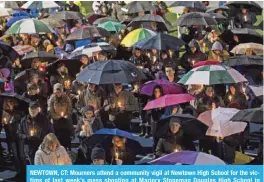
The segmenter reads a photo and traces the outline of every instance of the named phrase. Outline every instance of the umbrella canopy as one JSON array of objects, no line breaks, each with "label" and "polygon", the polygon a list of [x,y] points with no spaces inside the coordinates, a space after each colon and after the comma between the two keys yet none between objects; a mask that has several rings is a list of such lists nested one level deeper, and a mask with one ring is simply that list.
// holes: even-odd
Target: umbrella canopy
[{"label": "umbrella canopy", "polygon": [[245,121],[254,123],[263,124],[263,108],[255,108],[251,109],[248,109],[242,110],[236,113],[231,119],[233,121]]},{"label": "umbrella canopy", "polygon": [[169,94],[171,95],[166,95],[159,98],[151,101],[147,103],[143,110],[150,110],[160,108],[162,108],[174,105],[185,103],[189,102],[195,99],[196,98],[189,94]]},{"label": "umbrella canopy", "polygon": [[104,15],[98,14],[92,14],[94,15],[89,15],[87,18],[89,24],[93,24],[97,19],[105,17]]},{"label": "umbrella canopy", "polygon": [[61,59],[59,60],[58,60],[47,65],[46,70],[46,74],[51,75],[53,75],[57,73],[57,69],[59,64],[64,64],[65,66],[68,70],[68,72],[71,77],[72,78],[76,78],[76,75],[80,72],[80,68],[82,65],[81,61],[77,59]]},{"label": "umbrella canopy", "polygon": [[19,56],[19,55],[11,46],[7,44],[3,41],[0,41],[0,56],[1,58],[1,54],[10,58],[12,62],[16,60]]},{"label": "umbrella canopy", "polygon": [[51,26],[53,28],[63,27],[67,24],[62,20],[59,20],[47,18],[42,19],[40,20],[47,24]]},{"label": "umbrella canopy", "polygon": [[39,58],[40,60],[44,60],[46,61],[58,59],[58,57],[54,54],[43,51],[36,51],[32,52],[28,54],[27,54],[21,59],[23,60],[21,61],[30,59]]},{"label": "umbrella canopy", "polygon": [[157,25],[158,29],[162,30],[163,31],[167,31],[171,28],[170,27],[169,23],[165,21],[162,17],[158,15],[146,14],[145,15],[136,17],[135,19],[134,17],[128,25],[130,28],[130,26],[132,27],[141,28],[139,27],[144,27],[144,23],[147,22],[155,22]]},{"label": "umbrella canopy", "polygon": [[209,13],[215,20],[220,22],[223,21],[227,20],[227,17],[221,14],[217,13]]},{"label": "umbrella canopy", "polygon": [[197,165],[226,165],[224,161],[215,156],[201,152],[187,151],[182,151],[178,152],[175,152],[161,157],[150,162],[149,163],[153,165],[173,165],[178,164]]},{"label": "umbrella canopy", "polygon": [[241,56],[237,56],[231,57],[223,62],[221,63],[224,65],[233,67],[234,66],[239,66],[243,65],[244,66],[259,65],[263,65],[263,56],[256,56],[252,55],[248,56],[247,55],[243,55]]},{"label": "umbrella canopy", "polygon": [[14,46],[13,49],[21,56],[25,55],[26,54],[35,50],[35,48],[30,45],[16,45],[18,46]]},{"label": "umbrella canopy", "polygon": [[184,93],[184,88],[180,85],[173,82],[170,82],[166,80],[155,80],[147,82],[141,87],[140,92],[140,93],[145,95],[152,96],[154,88],[157,86],[161,86],[162,90],[164,95],[171,94],[177,94]]},{"label": "umbrella canopy", "polygon": [[216,7],[210,8],[205,12],[208,13],[215,13],[219,10],[227,11],[231,9],[227,6],[219,6],[221,7]]},{"label": "umbrella canopy", "polygon": [[115,55],[116,53],[116,48],[114,46],[104,42],[100,42],[102,43],[92,43],[85,46],[82,46],[75,49],[71,54],[69,58],[71,59],[74,58],[79,58],[83,55],[85,55],[89,57],[92,57],[95,52],[104,51],[102,52],[110,53]]},{"label": "umbrella canopy", "polygon": [[104,29],[93,26],[86,26],[88,27],[79,28],[75,30],[68,36],[66,40],[69,41],[73,41],[87,39],[93,39],[97,37],[105,37],[110,36],[110,33]]},{"label": "umbrella canopy", "polygon": [[206,10],[206,6],[204,4],[199,1],[175,1],[177,2],[173,2],[170,6],[171,7],[178,7],[180,6],[190,8],[197,10],[199,10],[205,12]]},{"label": "umbrella canopy", "polygon": [[118,32],[122,29],[125,29],[126,27],[126,26],[118,22],[115,22],[109,21],[101,24],[99,24],[96,26],[104,29],[110,32]]},{"label": "umbrella canopy", "polygon": [[15,23],[20,20],[27,19],[31,18],[28,16],[14,16],[14,17],[9,19],[6,24],[6,27],[10,27],[11,26]]},{"label": "umbrella canopy", "polygon": [[54,32],[54,31],[50,26],[39,20],[33,19],[23,19],[13,24],[6,32],[6,34],[45,34],[50,32]]},{"label": "umbrella canopy", "polygon": [[0,3],[0,7],[14,9],[19,9],[19,7],[16,1],[1,1]]},{"label": "umbrella canopy", "polygon": [[139,41],[150,37],[155,35],[157,34],[153,31],[148,29],[140,28],[135,30],[134,30],[127,35],[125,37],[122,41],[121,44],[122,45],[126,47],[130,47]]},{"label": "umbrella canopy", "polygon": [[57,12],[53,14],[52,13],[49,17],[50,19],[65,20],[75,20],[82,19],[83,15],[79,12],[69,11],[61,11]]},{"label": "umbrella canopy", "polygon": [[236,46],[231,50],[232,53],[237,54],[245,54],[247,49],[251,49],[254,53],[259,54],[263,54],[263,45],[261,44],[254,43],[250,42],[252,43],[243,43]]},{"label": "umbrella canopy", "polygon": [[231,45],[234,41],[233,37],[234,35],[238,36],[239,42],[242,43],[248,43],[252,42],[256,43],[263,44],[263,37],[253,29],[245,28],[235,28],[237,29],[228,30],[224,31],[220,36],[221,39],[228,44],[230,44]]},{"label": "umbrella canopy", "polygon": [[217,108],[217,109],[206,111],[200,114],[197,119],[199,120],[208,126],[212,126],[214,122],[221,122],[221,121],[225,122],[229,122],[234,115],[240,111],[238,109],[230,108]]},{"label": "umbrella canopy", "polygon": [[180,79],[178,83],[185,84],[183,85],[200,84],[206,85],[223,84],[227,84],[243,82],[247,82],[247,79],[237,71],[233,69],[230,67],[222,65],[209,65],[207,66],[202,66],[195,68],[191,70]]},{"label": "umbrella canopy", "polygon": [[0,7],[0,17],[10,16],[10,13],[8,9]]},{"label": "umbrella canopy", "polygon": [[262,11],[262,7],[257,3],[253,1],[229,1],[224,5],[227,6],[232,6],[236,8],[239,8],[239,10],[242,6],[248,9],[252,9],[253,12],[258,12],[258,13]]},{"label": "umbrella canopy", "polygon": [[[18,109],[22,109],[26,111],[26,112],[28,111],[28,107],[30,102],[30,100],[18,94],[14,93],[1,93],[0,95],[0,99],[6,99],[4,98],[14,99],[16,102],[17,103],[16,107],[17,111]],[[2,101],[1,103],[3,103]]]},{"label": "umbrella canopy", "polygon": [[192,67],[194,68],[207,65],[218,65],[221,63],[219,61],[215,60],[206,60],[204,61],[200,61],[194,64],[193,65]]},{"label": "umbrella canopy", "polygon": [[104,84],[125,83],[129,83],[137,81],[146,79],[145,75],[139,70],[135,67],[135,65],[127,61],[117,60],[108,60],[106,61],[102,61],[96,62],[87,66],[80,74],[78,74],[77,80],[81,82],[92,83],[99,85],[100,84]]},{"label": "umbrella canopy", "polygon": [[167,34],[162,33],[158,33],[158,34],[149,38],[145,40],[140,41],[132,46],[141,49],[145,49],[152,50],[150,49],[163,50],[178,50],[180,46],[184,45],[186,43],[182,40]]},{"label": "umbrella canopy", "polygon": [[148,1],[133,1],[121,8],[122,12],[123,10],[126,14],[130,14],[142,12],[151,11],[156,9],[152,4],[152,2]]},{"label": "umbrella canopy", "polygon": [[54,8],[58,8],[59,6],[58,4],[53,1],[29,1],[25,3],[21,8],[26,9],[34,9],[32,8],[39,9],[45,9]]},{"label": "umbrella canopy", "polygon": [[203,26],[217,25],[217,23],[215,19],[211,17],[211,15],[207,13],[196,12],[192,12],[182,15],[181,17],[176,20],[175,24],[181,26],[187,26],[187,27],[195,25],[205,25]]},{"label": "umbrella canopy", "polygon": [[120,22],[118,20],[112,17],[101,17],[103,18],[99,18],[93,22],[93,25],[96,25],[104,23],[109,21],[116,22]]},{"label": "umbrella canopy", "polygon": [[261,100],[263,100],[263,86],[249,86],[249,87],[252,91],[256,97],[257,97]]},{"label": "umbrella canopy", "polygon": [[180,122],[181,127],[183,131],[184,135],[189,137],[189,139],[195,140],[201,137],[204,137],[207,129],[209,128],[203,123],[191,115],[187,114],[175,114],[161,120],[157,123],[157,130],[155,136],[157,137],[161,137],[167,134],[167,132],[169,129],[169,124],[171,120],[177,120],[177,122]]}]

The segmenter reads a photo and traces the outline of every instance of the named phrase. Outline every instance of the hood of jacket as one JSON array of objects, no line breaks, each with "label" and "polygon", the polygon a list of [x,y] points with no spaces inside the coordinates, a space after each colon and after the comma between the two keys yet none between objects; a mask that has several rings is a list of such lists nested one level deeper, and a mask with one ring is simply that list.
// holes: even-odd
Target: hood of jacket
[{"label": "hood of jacket", "polygon": [[198,43],[195,39],[192,39],[189,43],[188,45],[191,49],[191,47],[195,47],[196,49],[196,51],[200,51],[200,47]]},{"label": "hood of jacket", "polygon": [[217,41],[213,43],[215,44],[212,45],[212,52],[214,50],[218,50],[223,51],[223,47],[221,43]]}]

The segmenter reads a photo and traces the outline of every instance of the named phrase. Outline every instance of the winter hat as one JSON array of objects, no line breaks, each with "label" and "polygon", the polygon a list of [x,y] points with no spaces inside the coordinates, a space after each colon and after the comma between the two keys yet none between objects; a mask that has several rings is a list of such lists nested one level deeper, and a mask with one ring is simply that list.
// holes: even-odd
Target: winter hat
[{"label": "winter hat", "polygon": [[223,51],[223,47],[221,43],[217,41],[215,42],[214,43],[212,47],[212,51],[217,50]]},{"label": "winter hat", "polygon": [[91,111],[94,113],[94,107],[92,105],[88,105],[86,106],[82,109],[82,113],[84,116],[86,112]]},{"label": "winter hat", "polygon": [[47,45],[51,44],[50,40],[46,39],[46,41],[45,39],[43,43],[44,45],[47,44]]},{"label": "winter hat", "polygon": [[53,90],[55,92],[59,91],[63,92],[63,88],[62,84],[58,83],[56,83],[55,85],[54,83]]},{"label": "winter hat", "polygon": [[40,107],[38,102],[30,102],[29,107],[30,108],[32,109]]},{"label": "winter hat", "polygon": [[175,123],[179,123],[181,126],[181,120],[177,119],[179,118],[173,117],[170,119],[169,126],[170,126]]},{"label": "winter hat", "polygon": [[92,160],[99,159],[105,160],[105,152],[101,145],[99,144],[98,144],[92,149],[91,158]]}]

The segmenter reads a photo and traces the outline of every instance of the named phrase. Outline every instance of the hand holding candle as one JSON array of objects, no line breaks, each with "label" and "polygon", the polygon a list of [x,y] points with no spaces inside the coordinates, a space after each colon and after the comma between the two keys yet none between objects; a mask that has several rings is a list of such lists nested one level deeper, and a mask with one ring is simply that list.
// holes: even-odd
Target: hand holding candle
[{"label": "hand holding candle", "polygon": [[118,152],[115,152],[116,161],[117,160],[119,159],[119,156]]},{"label": "hand holding candle", "polygon": [[232,100],[232,96],[230,94],[228,98],[231,103]]}]

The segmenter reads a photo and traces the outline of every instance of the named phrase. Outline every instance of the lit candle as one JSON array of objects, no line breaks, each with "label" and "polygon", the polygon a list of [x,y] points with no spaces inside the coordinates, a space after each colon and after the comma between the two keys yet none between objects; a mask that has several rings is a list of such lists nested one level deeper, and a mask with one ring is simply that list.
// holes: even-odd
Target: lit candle
[{"label": "lit candle", "polygon": [[195,60],[190,61],[192,62],[192,66],[193,65],[195,64]]},{"label": "lit candle", "polygon": [[79,90],[77,92],[79,96],[81,93],[81,91]]},{"label": "lit candle", "polygon": [[39,106],[38,108],[39,112],[41,112],[41,108]]},{"label": "lit candle", "polygon": [[230,103],[232,100],[232,96],[230,94],[229,97],[228,96]]},{"label": "lit candle", "polygon": [[247,16],[245,14],[244,19],[246,22],[247,20]]},{"label": "lit candle", "polygon": [[178,152],[180,151],[176,148],[175,150],[174,148],[174,152]]},{"label": "lit candle", "polygon": [[118,107],[121,107],[121,102],[118,102]]},{"label": "lit candle", "polygon": [[30,131],[30,136],[33,136],[34,134],[34,130],[32,128]]},{"label": "lit candle", "polygon": [[115,153],[116,159],[120,158],[119,157],[119,156],[118,152]]},{"label": "lit candle", "polygon": [[40,71],[44,71],[44,70],[41,66],[39,69]]},{"label": "lit candle", "polygon": [[64,117],[64,112],[61,112],[61,117]]},{"label": "lit candle", "polygon": [[157,59],[155,55],[153,58],[153,62],[155,63]]},{"label": "lit candle", "polygon": [[5,124],[7,124],[7,120],[4,116],[4,120],[3,118]]},{"label": "lit candle", "polygon": [[246,92],[246,88],[244,87],[242,87],[243,94],[244,93]]},{"label": "lit candle", "polygon": [[38,87],[36,91],[38,94],[40,91],[40,89]]}]

